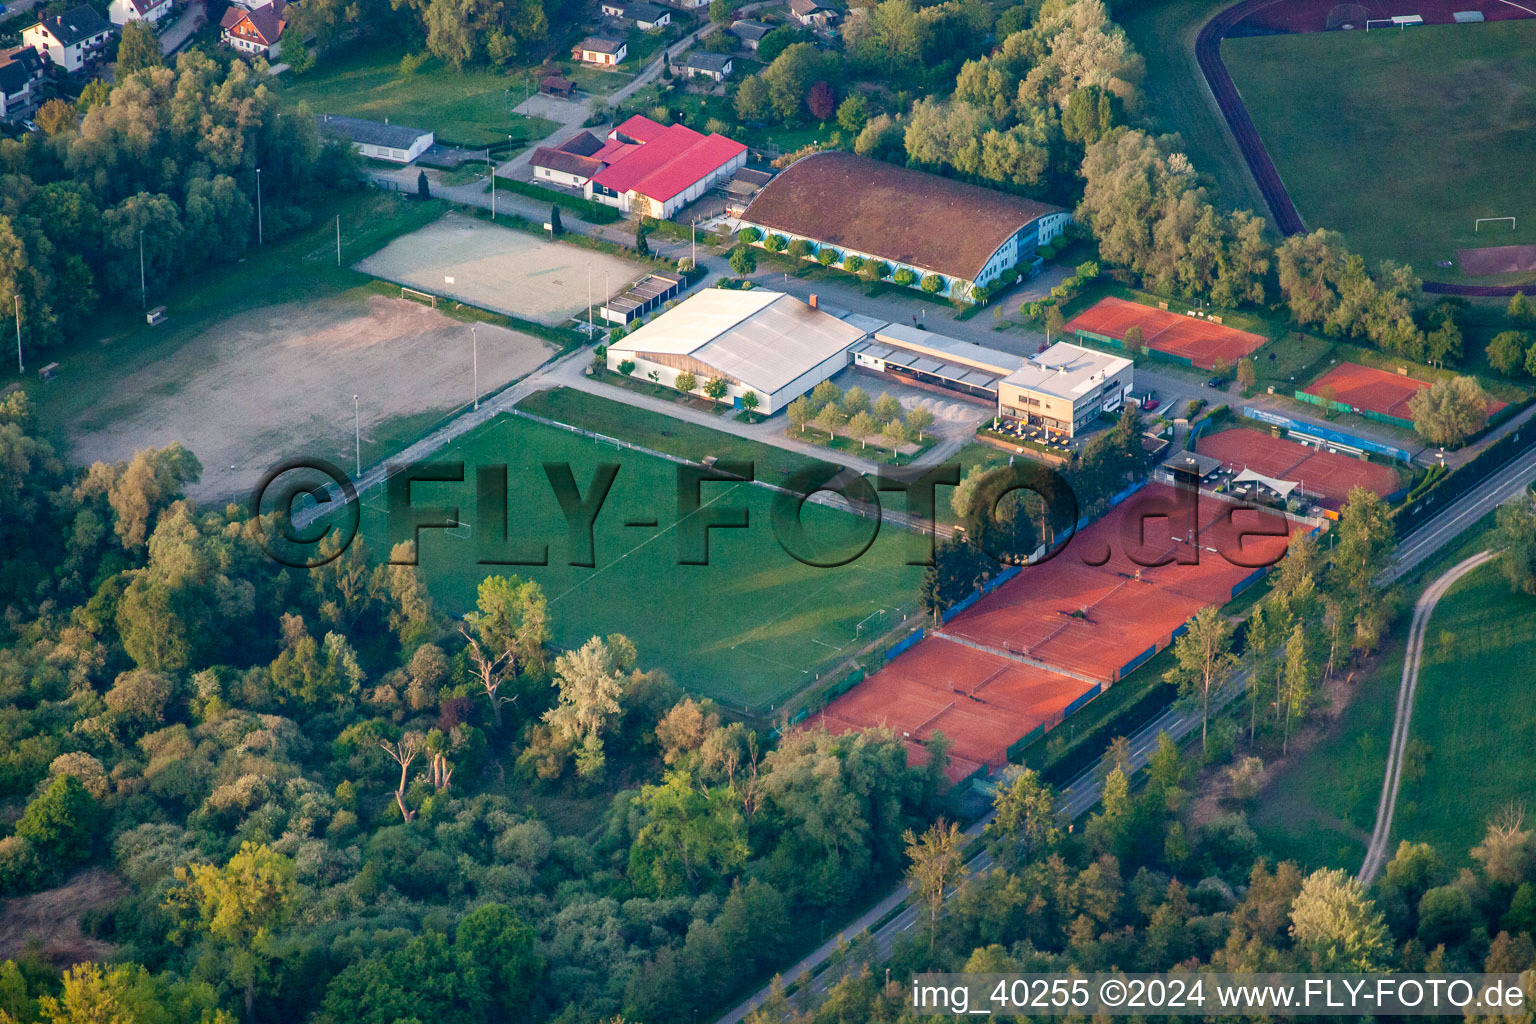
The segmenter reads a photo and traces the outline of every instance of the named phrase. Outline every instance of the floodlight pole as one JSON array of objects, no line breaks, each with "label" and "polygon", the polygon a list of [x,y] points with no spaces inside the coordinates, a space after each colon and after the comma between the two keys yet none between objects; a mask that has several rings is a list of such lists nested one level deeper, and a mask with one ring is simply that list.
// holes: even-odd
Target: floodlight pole
[{"label": "floodlight pole", "polygon": [[144,253],[143,241],[144,237],[144,228],[139,231],[139,249],[141,268],[141,309],[147,308],[147,290]]},{"label": "floodlight pole", "polygon": [[261,170],[259,167],[255,169],[258,215],[258,245],[264,245],[264,232],[261,191]]},{"label": "floodlight pole", "polygon": [[22,345],[20,298],[19,291],[14,295],[17,342],[18,373],[24,373],[24,367]]},{"label": "floodlight pole", "polygon": [[360,416],[359,395],[354,394],[353,398],[354,402],[355,460],[355,476],[360,479],[361,475],[360,444]]},{"label": "floodlight pole", "polygon": [[477,325],[472,324],[473,366],[474,397],[473,408],[478,411],[479,405],[478,368],[478,350]]},{"label": "floodlight pole", "polygon": [[692,231],[691,250],[691,269],[697,269],[697,239],[696,237],[697,221],[696,217],[691,224]]},{"label": "floodlight pole", "polygon": [[587,280],[587,287],[589,330],[588,335],[590,340],[594,335],[590,265],[590,262],[586,264]]},{"label": "floodlight pole", "polygon": [[341,237],[340,226],[340,217],[338,213],[336,220],[336,235],[337,263],[338,269],[342,264]]},{"label": "floodlight pole", "polygon": [[495,170],[494,164],[488,148],[487,157],[488,169],[491,181],[491,217],[493,221],[496,216]]}]

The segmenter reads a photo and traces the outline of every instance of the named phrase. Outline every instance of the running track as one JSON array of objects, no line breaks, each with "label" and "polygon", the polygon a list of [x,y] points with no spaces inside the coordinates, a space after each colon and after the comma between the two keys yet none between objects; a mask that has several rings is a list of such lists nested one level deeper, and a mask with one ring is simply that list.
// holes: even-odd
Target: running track
[{"label": "running track", "polygon": [[[1231,29],[1246,17],[1282,0],[1243,0],[1216,15],[1200,31],[1195,46],[1196,58],[1217,105],[1228,125],[1278,228],[1287,235],[1303,233],[1306,227],[1285,186],[1220,55],[1221,43]],[[1517,285],[1469,285],[1424,281],[1423,290],[1430,293],[1470,296],[1511,296],[1523,288]]]}]

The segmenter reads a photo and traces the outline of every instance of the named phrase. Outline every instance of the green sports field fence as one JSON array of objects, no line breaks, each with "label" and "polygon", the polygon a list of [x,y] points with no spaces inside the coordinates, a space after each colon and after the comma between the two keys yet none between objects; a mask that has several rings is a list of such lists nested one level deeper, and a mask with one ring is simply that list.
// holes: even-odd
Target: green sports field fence
[{"label": "green sports field fence", "polygon": [[1336,400],[1329,402],[1320,397],[1298,389],[1293,393],[1293,397],[1299,401],[1324,409],[1348,414],[1352,413],[1374,421],[1407,429],[1413,429],[1413,421],[1363,408],[1357,408]]}]

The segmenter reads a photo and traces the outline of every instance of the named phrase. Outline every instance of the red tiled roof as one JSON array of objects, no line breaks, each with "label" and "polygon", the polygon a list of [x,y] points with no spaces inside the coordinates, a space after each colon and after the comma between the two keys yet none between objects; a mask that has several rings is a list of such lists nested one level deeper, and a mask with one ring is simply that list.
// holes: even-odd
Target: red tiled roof
[{"label": "red tiled roof", "polygon": [[648,143],[665,131],[666,127],[655,121],[641,115],[633,115],[610,132],[608,137],[612,138],[617,135],[643,143]]},{"label": "red tiled roof", "polygon": [[600,148],[589,155],[606,163],[615,163],[625,154],[641,147],[637,144],[627,143],[614,140],[609,140]]},{"label": "red tiled roof", "polygon": [[281,0],[275,1],[248,11],[233,7],[227,9],[221,21],[221,27],[227,30],[232,30],[243,21],[248,21],[259,39],[265,46],[270,46],[279,40],[286,25],[286,20],[280,16],[286,4]]},{"label": "red tiled roof", "polygon": [[634,191],[661,202],[671,199],[746,150],[745,145],[718,134],[703,136],[680,123],[663,128],[659,135],[615,161],[594,177],[594,181],[619,193]]},{"label": "red tiled roof", "polygon": [[746,151],[747,146],[718,134],[712,134],[701,139],[673,160],[667,163],[641,181],[636,190],[659,201],[667,201]]}]

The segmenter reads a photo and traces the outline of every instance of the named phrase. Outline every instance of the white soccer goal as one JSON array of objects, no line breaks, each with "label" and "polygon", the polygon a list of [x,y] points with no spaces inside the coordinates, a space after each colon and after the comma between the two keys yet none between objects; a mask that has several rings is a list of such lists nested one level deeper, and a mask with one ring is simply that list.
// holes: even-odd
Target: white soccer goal
[{"label": "white soccer goal", "polygon": [[401,286],[401,298],[411,298],[428,303],[435,309],[439,298],[431,293]]},{"label": "white soccer goal", "polygon": [[1476,232],[1480,231],[1480,225],[1485,222],[1499,222],[1508,221],[1511,227],[1512,232],[1516,230],[1516,219],[1513,215],[1506,217],[1485,217],[1475,219],[1474,230]]},{"label": "white soccer goal", "polygon": [[457,539],[469,539],[472,535],[472,529],[469,523],[458,519],[455,526],[444,529],[444,535]]}]

